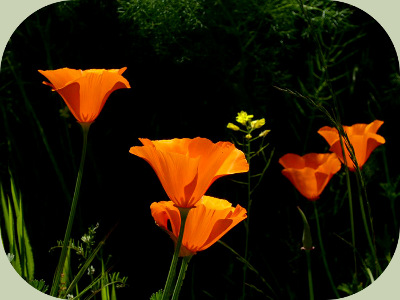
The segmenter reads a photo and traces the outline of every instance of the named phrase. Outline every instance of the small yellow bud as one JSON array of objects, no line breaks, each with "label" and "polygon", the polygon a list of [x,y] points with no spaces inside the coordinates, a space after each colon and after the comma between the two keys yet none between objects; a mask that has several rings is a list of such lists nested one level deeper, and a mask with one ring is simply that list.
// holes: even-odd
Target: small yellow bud
[{"label": "small yellow bud", "polygon": [[264,137],[272,130],[266,130],[262,131],[259,135],[259,137]]},{"label": "small yellow bud", "polygon": [[232,123],[228,123],[227,126],[227,128],[235,131],[239,131],[240,129],[238,126]]},{"label": "small yellow bud", "polygon": [[252,138],[251,134],[248,134],[244,137],[249,140],[250,139]]},{"label": "small yellow bud", "polygon": [[239,112],[236,118],[236,121],[241,124],[244,125],[246,125],[247,122],[252,120],[251,119],[255,116],[251,115],[248,115],[247,112],[243,111]]},{"label": "small yellow bud", "polygon": [[263,117],[262,119],[251,121],[251,128],[256,129],[257,129],[265,125],[265,120]]}]

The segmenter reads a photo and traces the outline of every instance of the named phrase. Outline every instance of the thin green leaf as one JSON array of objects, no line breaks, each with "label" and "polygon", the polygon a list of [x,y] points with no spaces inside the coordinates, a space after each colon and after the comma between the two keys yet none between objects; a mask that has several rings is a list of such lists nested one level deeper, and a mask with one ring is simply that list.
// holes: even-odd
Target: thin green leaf
[{"label": "thin green leaf", "polygon": [[11,204],[9,198],[8,199],[8,209],[9,221],[8,225],[9,229],[9,251],[17,257],[16,248],[15,238],[14,229],[14,218],[12,209]]},{"label": "thin green leaf", "polygon": [[106,270],[105,271],[105,267],[103,259],[101,259],[101,264],[102,270],[101,275],[102,273],[101,286],[101,299],[104,300],[109,300],[109,290],[107,285],[108,281],[108,274]]},{"label": "thin green leaf", "polygon": [[17,191],[13,192],[14,188],[12,183],[12,196],[14,203],[14,209],[16,214],[17,222],[17,229],[16,234],[17,232],[18,249],[20,256],[21,269],[22,273],[21,275],[25,280],[27,277],[27,273],[25,261],[25,246],[23,242],[23,232],[23,224],[22,207],[22,203],[20,199],[16,199],[14,198],[19,196],[16,192]]},{"label": "thin green leaf", "polygon": [[104,245],[109,236],[115,228],[116,224],[99,243],[88,258],[78,273],[73,280],[65,293],[66,295],[72,292],[78,282],[87,270],[93,260],[96,256],[97,254]]},{"label": "thin green leaf", "polygon": [[[9,207],[6,202],[6,199],[2,185],[0,183],[0,191],[1,203],[3,214],[5,226],[7,237],[10,244],[11,236],[10,238],[11,231],[10,226],[10,222],[9,217],[10,219]],[[11,216],[12,218],[12,215]]]},{"label": "thin green leaf", "polygon": [[116,292],[116,288],[115,284],[112,285],[111,300],[117,300]]},{"label": "thin green leaf", "polygon": [[228,249],[235,255],[236,255],[237,259],[243,263],[252,271],[257,275],[270,291],[277,297],[277,295],[273,289],[268,283],[260,274],[257,269],[253,266],[245,259],[240,255],[232,248],[227,244],[224,242],[220,240],[218,240],[218,242]]},{"label": "thin green leaf", "polygon": [[[101,275],[100,275],[94,279],[89,285],[74,297],[74,299],[81,299],[86,292],[87,292],[101,280]],[[85,299],[89,299],[94,296],[97,292],[93,292],[93,294]]]},{"label": "thin green leaf", "polygon": [[27,278],[28,280],[32,280],[34,279],[34,275],[35,267],[33,253],[32,247],[30,243],[26,228],[25,226],[24,228],[24,240],[25,249],[26,263],[28,275]]}]

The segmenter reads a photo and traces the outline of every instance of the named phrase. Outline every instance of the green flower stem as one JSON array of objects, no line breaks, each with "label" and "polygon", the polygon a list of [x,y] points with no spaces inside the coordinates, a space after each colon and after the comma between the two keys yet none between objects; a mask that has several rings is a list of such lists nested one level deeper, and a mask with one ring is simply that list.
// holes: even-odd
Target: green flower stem
[{"label": "green flower stem", "polygon": [[[372,254],[374,258],[376,271],[377,275],[382,273],[382,271],[377,258],[376,249],[372,239],[371,236],[369,229],[365,212],[364,203],[361,190],[360,175],[362,175],[357,172],[356,173],[357,183],[359,198],[361,214],[362,215],[363,223],[369,246]],[[370,217],[370,222],[371,228],[373,231],[373,227],[371,218]]]},{"label": "green flower stem", "polygon": [[[397,220],[395,205],[395,199],[397,198],[394,193],[391,192],[390,195],[389,200],[390,198],[390,204],[392,215],[394,228],[397,232],[399,229],[399,228]],[[387,184],[391,187],[392,187],[392,184],[389,172],[387,158],[386,154],[386,150],[387,149],[383,148],[381,153],[382,153],[384,167]]]},{"label": "green flower stem", "polygon": [[[245,221],[245,234],[246,232],[245,241],[245,248],[244,257],[245,261],[248,261],[249,236],[250,230],[249,231],[250,220],[250,213],[252,201],[251,196],[251,175],[250,168],[251,152],[251,148],[250,141],[247,141],[246,148],[246,156],[249,167],[249,169],[247,173],[247,191],[248,197],[247,202],[248,200],[247,207],[247,217]],[[247,264],[244,264],[243,269],[243,280],[242,295],[242,299],[245,299],[246,289],[246,283]]]},{"label": "green flower stem", "polygon": [[314,211],[317,224],[317,228],[319,243],[321,250],[322,257],[326,272],[331,286],[333,290],[336,297],[339,298],[340,298],[340,296],[333,281],[333,279],[329,269],[324,248],[322,239],[320,226],[318,212],[316,204],[316,202],[314,202]]},{"label": "green flower stem", "polygon": [[[346,178],[346,183],[348,192],[349,206],[350,221],[351,225],[352,243],[353,252],[354,268],[354,277],[356,280],[357,276],[357,266],[355,236],[354,221],[353,204],[352,197],[352,193],[350,181],[350,176],[348,167],[348,163],[346,157],[342,134],[341,134],[339,130],[338,129],[340,143],[341,145],[342,152],[342,156],[344,161]],[[349,153],[350,151],[352,149],[349,149]]]},{"label": "green flower stem", "polygon": [[352,193],[351,188],[349,171],[347,167],[346,168],[346,181],[348,193],[349,205],[349,210],[351,227],[352,241],[353,255],[354,259],[354,263],[355,277],[357,273],[357,266],[356,253],[355,236],[354,221],[353,208]]},{"label": "green flower stem", "polygon": [[180,212],[181,220],[180,229],[175,249],[169,271],[166,283],[164,289],[163,293],[162,300],[166,300],[168,299],[170,294],[171,294],[171,289],[173,281],[175,276],[177,263],[182,242],[184,231],[185,224],[186,222],[187,216],[191,208],[186,208],[178,207],[178,208]]},{"label": "green flower stem", "polygon": [[311,264],[311,259],[310,250],[305,250],[306,254],[307,262],[308,271],[308,275],[309,293],[309,298],[310,300],[314,300],[313,283],[312,275]]},{"label": "green flower stem", "polygon": [[172,300],[177,300],[179,296],[179,295],[183,282],[189,262],[192,257],[192,255],[188,256],[186,256],[183,258],[180,270],[175,288],[173,293]]},{"label": "green flower stem", "polygon": [[76,182],[75,189],[69,216],[67,227],[65,234],[61,253],[54,277],[52,286],[50,294],[52,296],[57,296],[58,292],[60,278],[66,257],[67,251],[67,246],[68,246],[72,228],[75,214],[78,200],[79,196],[82,177],[84,164],[86,155],[87,143],[87,138],[90,126],[91,123],[79,123],[82,127],[83,137],[83,143],[81,159],[78,173]]}]

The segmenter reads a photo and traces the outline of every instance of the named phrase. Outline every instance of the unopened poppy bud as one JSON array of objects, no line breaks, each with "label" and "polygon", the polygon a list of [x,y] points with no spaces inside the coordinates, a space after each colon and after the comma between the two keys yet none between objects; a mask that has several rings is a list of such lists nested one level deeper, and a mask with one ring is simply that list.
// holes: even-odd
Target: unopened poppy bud
[{"label": "unopened poppy bud", "polygon": [[227,128],[235,131],[239,131],[240,129],[238,126],[232,123],[228,123],[227,126]]},{"label": "unopened poppy bud", "polygon": [[300,250],[304,250],[309,251],[314,249],[314,247],[312,244],[312,240],[310,228],[307,220],[306,217],[302,211],[299,207],[297,207],[299,211],[303,221],[304,226],[303,233],[302,241],[303,245]]},{"label": "unopened poppy bud", "polygon": [[265,120],[263,117],[262,119],[251,121],[251,128],[256,129],[257,129],[265,125]]}]

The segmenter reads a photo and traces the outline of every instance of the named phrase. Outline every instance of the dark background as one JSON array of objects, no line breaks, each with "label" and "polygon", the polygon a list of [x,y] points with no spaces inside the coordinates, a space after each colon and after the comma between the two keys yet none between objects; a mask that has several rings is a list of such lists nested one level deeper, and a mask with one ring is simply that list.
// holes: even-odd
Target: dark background
[{"label": "dark background", "polygon": [[[248,270],[248,281],[270,297],[282,299],[304,299],[308,293],[305,256],[301,250],[302,222],[295,206],[300,206],[309,219],[316,246],[317,242],[312,203],[303,198],[280,173],[279,157],[290,152],[302,155],[311,152],[327,152],[329,147],[316,131],[329,122],[304,100],[274,88],[287,88],[311,97],[329,109],[333,106],[328,91],[317,77],[324,73],[317,63],[317,48],[307,21],[296,1],[214,1],[120,1],[80,0],[53,4],[34,13],[19,26],[9,41],[2,60],[0,98],[0,180],[8,188],[10,169],[23,196],[26,220],[35,257],[36,277],[50,284],[59,254],[48,250],[64,236],[82,145],[80,127],[71,115],[65,117],[59,113],[65,106],[60,96],[41,83],[45,78],[36,71],[66,67],[79,69],[128,67],[124,75],[133,88],[115,91],[90,129],[88,151],[72,238],[77,240],[93,225],[99,222],[98,242],[115,224],[119,225],[107,241],[103,252],[112,254],[113,269],[128,277],[129,287],[120,290],[121,299],[144,299],[164,286],[173,250],[169,237],[154,224],[149,207],[152,202],[168,200],[154,172],[146,162],[128,153],[131,146],[139,145],[138,137],[158,139],[206,137],[214,142],[231,139],[233,133],[226,128],[227,122],[234,122],[237,112],[244,110],[266,120],[265,129],[270,129],[268,151],[275,150],[271,164],[262,183],[254,195],[250,227],[250,263],[260,272],[260,277]],[[398,149],[394,147],[398,136],[399,86],[398,61],[392,43],[380,25],[362,11],[340,3],[305,0],[314,31],[322,41],[343,124],[368,123],[378,118],[385,122],[379,132],[386,140],[386,144],[376,149],[364,168],[381,264],[387,266],[386,254],[393,255],[399,231],[394,226],[390,204],[380,184],[389,181],[397,184],[399,177]],[[242,265],[228,249],[217,244],[192,258],[182,290],[182,299],[236,299],[241,292]],[[350,239],[348,208],[343,168],[332,180],[318,201],[326,250],[336,284],[351,282],[352,250],[334,234]],[[246,207],[246,189],[230,180],[246,179],[241,174],[217,180],[207,193]],[[316,249],[313,258],[314,287],[317,299],[333,297],[318,253]],[[221,239],[240,254],[244,253],[244,226],[240,223]],[[367,247],[360,216],[355,211],[358,248],[365,260]],[[248,287],[248,299],[264,298],[263,294]],[[273,287],[275,295],[264,286],[261,276]],[[262,160],[253,163],[254,173],[262,167]],[[388,170],[384,169],[383,158],[388,160]]]}]

